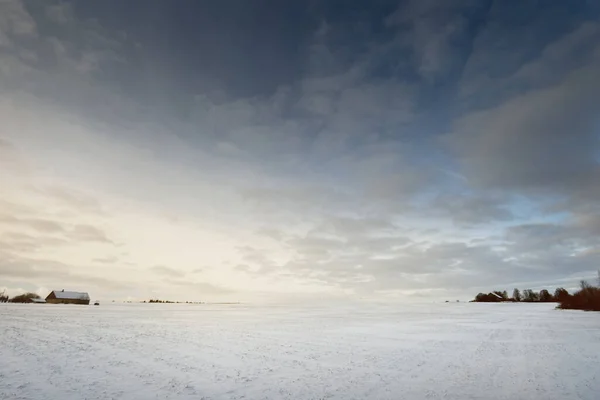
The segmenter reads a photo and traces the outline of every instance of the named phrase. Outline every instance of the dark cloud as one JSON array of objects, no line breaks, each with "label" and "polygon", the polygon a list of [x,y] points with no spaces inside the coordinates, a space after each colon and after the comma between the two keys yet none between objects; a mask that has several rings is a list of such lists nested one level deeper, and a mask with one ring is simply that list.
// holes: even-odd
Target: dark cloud
[{"label": "dark cloud", "polygon": [[441,4],[435,1],[411,1],[401,2],[397,10],[385,19],[386,26],[400,29],[407,39],[407,44],[411,48],[414,61],[414,68],[423,79],[432,82],[442,80],[462,66],[465,56],[464,45],[470,41],[471,30],[477,26],[477,20],[487,13],[489,2],[479,2],[470,0],[450,1]]},{"label": "dark cloud", "polygon": [[546,189],[564,191],[578,190],[582,185],[590,185],[597,180],[600,169],[596,157],[599,144],[596,129],[598,106],[593,100],[598,90],[597,66],[590,66],[574,72],[560,85],[534,91],[518,96],[495,108],[470,114],[457,121],[454,134],[446,138],[460,158],[465,176],[476,187],[524,190],[533,189]]},{"label": "dark cloud", "polygon": [[[506,100],[507,96],[513,96],[537,86],[543,82],[554,81],[573,68],[584,57],[591,55],[590,51],[578,51],[579,40],[573,43],[573,39],[581,39],[584,35],[571,35],[589,22],[597,20],[598,12],[591,3],[584,0],[576,0],[572,3],[554,2],[547,7],[539,8],[535,2],[497,1],[489,2],[489,9],[484,21],[472,39],[471,52],[465,64],[460,90],[469,100],[469,104],[475,107],[490,106]],[[537,64],[538,68],[529,71],[530,78],[511,82],[506,79],[524,72],[524,67]]]}]

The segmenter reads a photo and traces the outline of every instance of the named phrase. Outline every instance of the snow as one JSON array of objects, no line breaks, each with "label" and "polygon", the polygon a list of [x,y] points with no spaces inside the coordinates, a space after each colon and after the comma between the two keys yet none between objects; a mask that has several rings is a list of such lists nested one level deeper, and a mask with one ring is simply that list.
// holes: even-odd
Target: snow
[{"label": "snow", "polygon": [[88,294],[84,292],[64,291],[60,290],[57,290],[53,291],[54,294],[57,299],[71,299],[86,300],[90,300],[90,298]]},{"label": "snow", "polygon": [[366,304],[347,306],[299,307],[234,305],[114,304],[100,306],[0,304],[0,399],[125,399],[427,399],[562,399],[597,399],[600,392],[600,313],[553,310],[554,304],[460,303],[397,306]]}]

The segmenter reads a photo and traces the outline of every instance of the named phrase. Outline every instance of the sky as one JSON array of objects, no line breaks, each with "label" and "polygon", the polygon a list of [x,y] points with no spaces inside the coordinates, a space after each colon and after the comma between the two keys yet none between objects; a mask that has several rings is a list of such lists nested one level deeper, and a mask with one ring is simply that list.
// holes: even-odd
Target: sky
[{"label": "sky", "polygon": [[167,299],[187,301],[260,301],[358,299],[400,300],[469,299],[482,290],[575,287],[580,279],[592,279],[600,265],[600,7],[597,1],[430,0],[390,1],[202,1],[106,0],[101,2],[0,0],[0,287],[12,293],[28,290],[44,294],[52,289],[87,290],[94,299]]}]

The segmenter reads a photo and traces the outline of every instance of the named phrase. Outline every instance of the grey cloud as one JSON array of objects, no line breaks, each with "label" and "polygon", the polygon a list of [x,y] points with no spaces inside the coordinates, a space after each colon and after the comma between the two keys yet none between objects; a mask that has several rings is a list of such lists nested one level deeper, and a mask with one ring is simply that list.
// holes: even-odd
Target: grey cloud
[{"label": "grey cloud", "polygon": [[355,218],[334,216],[325,217],[312,229],[304,236],[291,236],[287,242],[291,248],[296,250],[303,254],[318,254],[325,256],[331,253],[341,252],[345,253],[349,252],[370,253],[384,251],[389,251],[394,248],[406,244],[409,240],[405,235],[406,231],[391,222],[379,217],[367,217]]},{"label": "grey cloud", "polygon": [[4,139],[0,138],[0,150],[3,151],[11,150],[13,146],[12,145],[11,143]]},{"label": "grey cloud", "polygon": [[77,240],[92,242],[96,242],[107,243],[113,244],[113,241],[109,239],[106,233],[100,229],[90,225],[86,225],[80,224],[75,226],[68,233],[69,238]]},{"label": "grey cloud", "polygon": [[269,258],[269,253],[263,249],[259,249],[248,246],[241,246],[236,249],[243,261],[243,264],[239,264],[234,268],[243,272],[250,272],[265,275],[278,271],[278,267],[276,263]]},{"label": "grey cloud", "polygon": [[91,225],[79,224],[72,227],[68,223],[45,219],[29,218],[18,218],[8,215],[0,215],[0,223],[10,227],[24,227],[39,234],[54,234],[54,237],[41,237],[41,240],[46,240],[46,243],[54,239],[55,243],[60,243],[64,242],[64,237],[70,240],[91,242],[114,243],[108,237],[106,233],[100,229]]},{"label": "grey cloud", "polygon": [[31,282],[46,287],[72,285],[85,288],[91,285],[105,289],[119,289],[126,288],[129,284],[121,279],[120,281],[94,276],[93,273],[83,273],[79,272],[80,268],[76,266],[66,264],[62,262],[44,258],[38,258],[27,256],[16,255],[15,253],[3,253],[0,246],[0,275],[17,280]]},{"label": "grey cloud", "polygon": [[216,295],[218,296],[231,294],[234,292],[228,288],[223,286],[215,285],[205,282],[194,281],[186,280],[180,280],[168,279],[164,282],[173,286],[184,287],[190,290],[195,290],[198,297]]},{"label": "grey cloud", "polygon": [[50,5],[46,7],[46,14],[50,20],[56,23],[61,24],[65,24],[73,20],[74,16],[73,17],[73,12],[69,4],[65,3]]},{"label": "grey cloud", "polygon": [[567,75],[570,69],[590,62],[594,62],[594,57],[597,57],[595,50],[600,39],[600,23],[588,21],[581,24],[569,33],[544,47],[540,56],[536,59],[523,65],[512,75],[508,78],[499,80],[496,84],[500,85],[515,84],[526,85],[526,87],[551,83],[563,78]]},{"label": "grey cloud", "polygon": [[157,265],[150,268],[151,271],[157,274],[165,276],[178,278],[179,277],[183,277],[187,274],[185,272],[172,268],[161,265]]},{"label": "grey cloud", "polygon": [[35,22],[24,6],[22,1],[16,0],[5,0],[0,5],[0,45],[11,45],[10,37],[14,37],[31,36],[36,34],[36,24]]},{"label": "grey cloud", "polygon": [[45,235],[32,235],[8,231],[0,235],[0,247],[12,253],[22,254],[25,253],[33,253],[48,248],[67,245],[68,241],[63,238]]},{"label": "grey cloud", "polygon": [[[65,243],[64,237],[70,240],[92,242],[113,243],[108,237],[106,233],[100,229],[94,226],[81,224],[71,227],[68,223],[51,220],[31,218],[18,218],[7,215],[0,216],[0,223],[10,227],[23,227],[28,228],[33,232],[37,233],[42,243]],[[54,236],[43,236],[43,234],[54,234]]]},{"label": "grey cloud", "polygon": [[55,185],[39,188],[35,191],[41,195],[49,197],[63,204],[65,209],[74,209],[80,212],[90,212],[97,216],[106,215],[100,203],[95,198],[84,193],[79,192],[73,189]]},{"label": "grey cloud", "polygon": [[282,239],[284,235],[280,230],[272,228],[264,227],[255,232],[259,235],[267,237],[278,241],[282,240]]},{"label": "grey cloud", "polygon": [[531,92],[518,96],[495,108],[469,114],[457,121],[453,134],[446,138],[452,149],[459,157],[463,167],[462,172],[475,187],[523,190],[546,189],[563,194],[579,190],[582,186],[591,185],[598,180],[600,171],[596,156],[598,148],[598,137],[594,130],[594,122],[599,109],[595,98],[600,88],[596,64],[577,70],[570,75],[559,85]]},{"label": "grey cloud", "polygon": [[371,243],[363,241],[355,252],[343,241],[321,237],[296,239],[292,244],[299,256],[279,268],[278,273],[309,280],[318,279],[321,283],[348,288],[361,293],[371,293],[392,290],[453,290],[457,291],[494,285],[499,288],[509,288],[515,284],[528,285],[550,285],[571,276],[589,275],[599,260],[599,240],[579,225],[525,224],[509,228],[503,234],[473,241],[469,244],[462,242],[415,243],[394,238],[382,247],[376,238]]},{"label": "grey cloud", "polygon": [[371,217],[351,218],[347,217],[331,216],[323,221],[322,225],[318,229],[322,231],[328,231],[334,234],[348,236],[364,236],[368,234],[374,233],[378,234],[396,231],[398,229],[396,225],[386,219],[378,217]]},{"label": "grey cloud", "polygon": [[94,258],[92,261],[96,263],[103,264],[114,264],[119,260],[117,257],[111,256],[107,256],[109,257]]},{"label": "grey cloud", "polygon": [[457,44],[466,39],[468,31],[467,20],[465,14],[481,11],[482,5],[470,0],[462,1],[449,1],[441,3],[434,1],[417,1],[403,2],[395,12],[386,18],[385,23],[388,27],[402,28],[402,33],[408,40],[408,44],[415,55],[416,63],[415,68],[422,77],[431,82],[446,77],[448,73],[460,63],[462,54]]},{"label": "grey cloud", "polygon": [[0,178],[2,173],[13,176],[23,176],[30,172],[30,167],[26,161],[25,161],[17,148],[8,140],[0,138]]},{"label": "grey cloud", "polygon": [[364,257],[365,255],[388,254],[405,245],[410,242],[409,238],[401,236],[373,236],[375,237],[337,236],[333,237],[321,236],[317,233],[309,236],[291,239],[286,243],[304,259],[314,259],[317,257],[325,260],[337,257],[344,254],[356,254]]},{"label": "grey cloud", "polygon": [[0,224],[15,226],[19,226],[29,228],[35,231],[43,233],[60,233],[65,231],[65,227],[64,224],[51,220],[47,219],[37,218],[19,218],[9,214],[0,214]]},{"label": "grey cloud", "polygon": [[[4,1],[0,6],[4,8],[0,22],[0,40],[4,37],[10,37],[8,50],[0,54],[0,75],[3,79],[0,91],[15,97],[32,97],[38,100],[49,100],[57,109],[66,108],[72,112],[76,111],[82,115],[90,115],[92,110],[97,117],[108,109],[115,119],[119,117],[129,104],[122,96],[114,96],[109,89],[111,83],[105,79],[102,86],[93,85],[94,79],[99,79],[108,70],[114,71],[126,61],[121,55],[122,33],[105,29],[94,19],[76,19],[68,4],[50,5],[45,3],[14,1]],[[45,35],[36,35],[37,24]],[[112,98],[112,104],[107,105],[106,98]],[[130,46],[134,46],[128,41],[123,41]],[[129,55],[133,52],[128,47]]]},{"label": "grey cloud", "polygon": [[287,242],[300,256],[302,258],[315,259],[327,259],[332,255],[344,248],[344,241],[339,238],[333,237],[321,237],[314,235],[292,239]]},{"label": "grey cloud", "polygon": [[[581,19],[568,14],[569,4],[560,2],[551,3],[543,9],[537,9],[534,2],[521,2],[516,9],[513,3],[493,1],[486,18],[492,22],[483,25],[473,40],[471,54],[465,64],[459,90],[463,99],[471,106],[478,107],[497,104],[525,91],[557,83],[575,68],[587,64],[594,55],[597,39],[594,16],[595,12],[588,8],[589,16]],[[515,25],[512,17],[516,12],[527,16],[528,23]],[[569,32],[551,43],[547,42],[549,29],[553,32]],[[563,15],[561,19],[553,18],[557,15]]]},{"label": "grey cloud", "polygon": [[427,207],[427,211],[436,216],[453,220],[459,226],[483,224],[488,224],[497,221],[509,221],[517,218],[508,207],[511,199],[506,196],[502,196],[487,194],[481,194],[473,195],[442,193],[435,198]]},{"label": "grey cloud", "polygon": [[337,208],[344,204],[347,204],[352,200],[340,190],[334,187],[321,184],[306,183],[293,185],[282,183],[279,185],[270,185],[268,186],[256,185],[249,187],[242,186],[239,190],[240,195],[252,209],[255,215],[260,215],[267,219],[276,219],[283,214],[291,218],[299,220],[306,219],[309,214],[326,212],[332,208]]},{"label": "grey cloud", "polygon": [[38,276],[39,272],[31,265],[13,257],[11,253],[7,253],[3,252],[0,246],[0,274],[5,277],[16,278],[23,278],[25,279]]},{"label": "grey cloud", "polygon": [[64,232],[64,226],[61,224],[54,221],[45,220],[41,219],[27,219],[21,221],[38,231],[51,233],[60,232]]}]

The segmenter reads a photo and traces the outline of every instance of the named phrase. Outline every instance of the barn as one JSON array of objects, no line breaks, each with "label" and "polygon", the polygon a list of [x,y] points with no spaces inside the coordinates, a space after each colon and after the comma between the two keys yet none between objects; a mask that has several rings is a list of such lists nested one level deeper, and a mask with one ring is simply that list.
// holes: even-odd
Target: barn
[{"label": "barn", "polygon": [[67,291],[63,290],[55,290],[50,293],[45,299],[47,303],[58,304],[76,304],[89,305],[90,299],[88,293],[80,292]]}]

